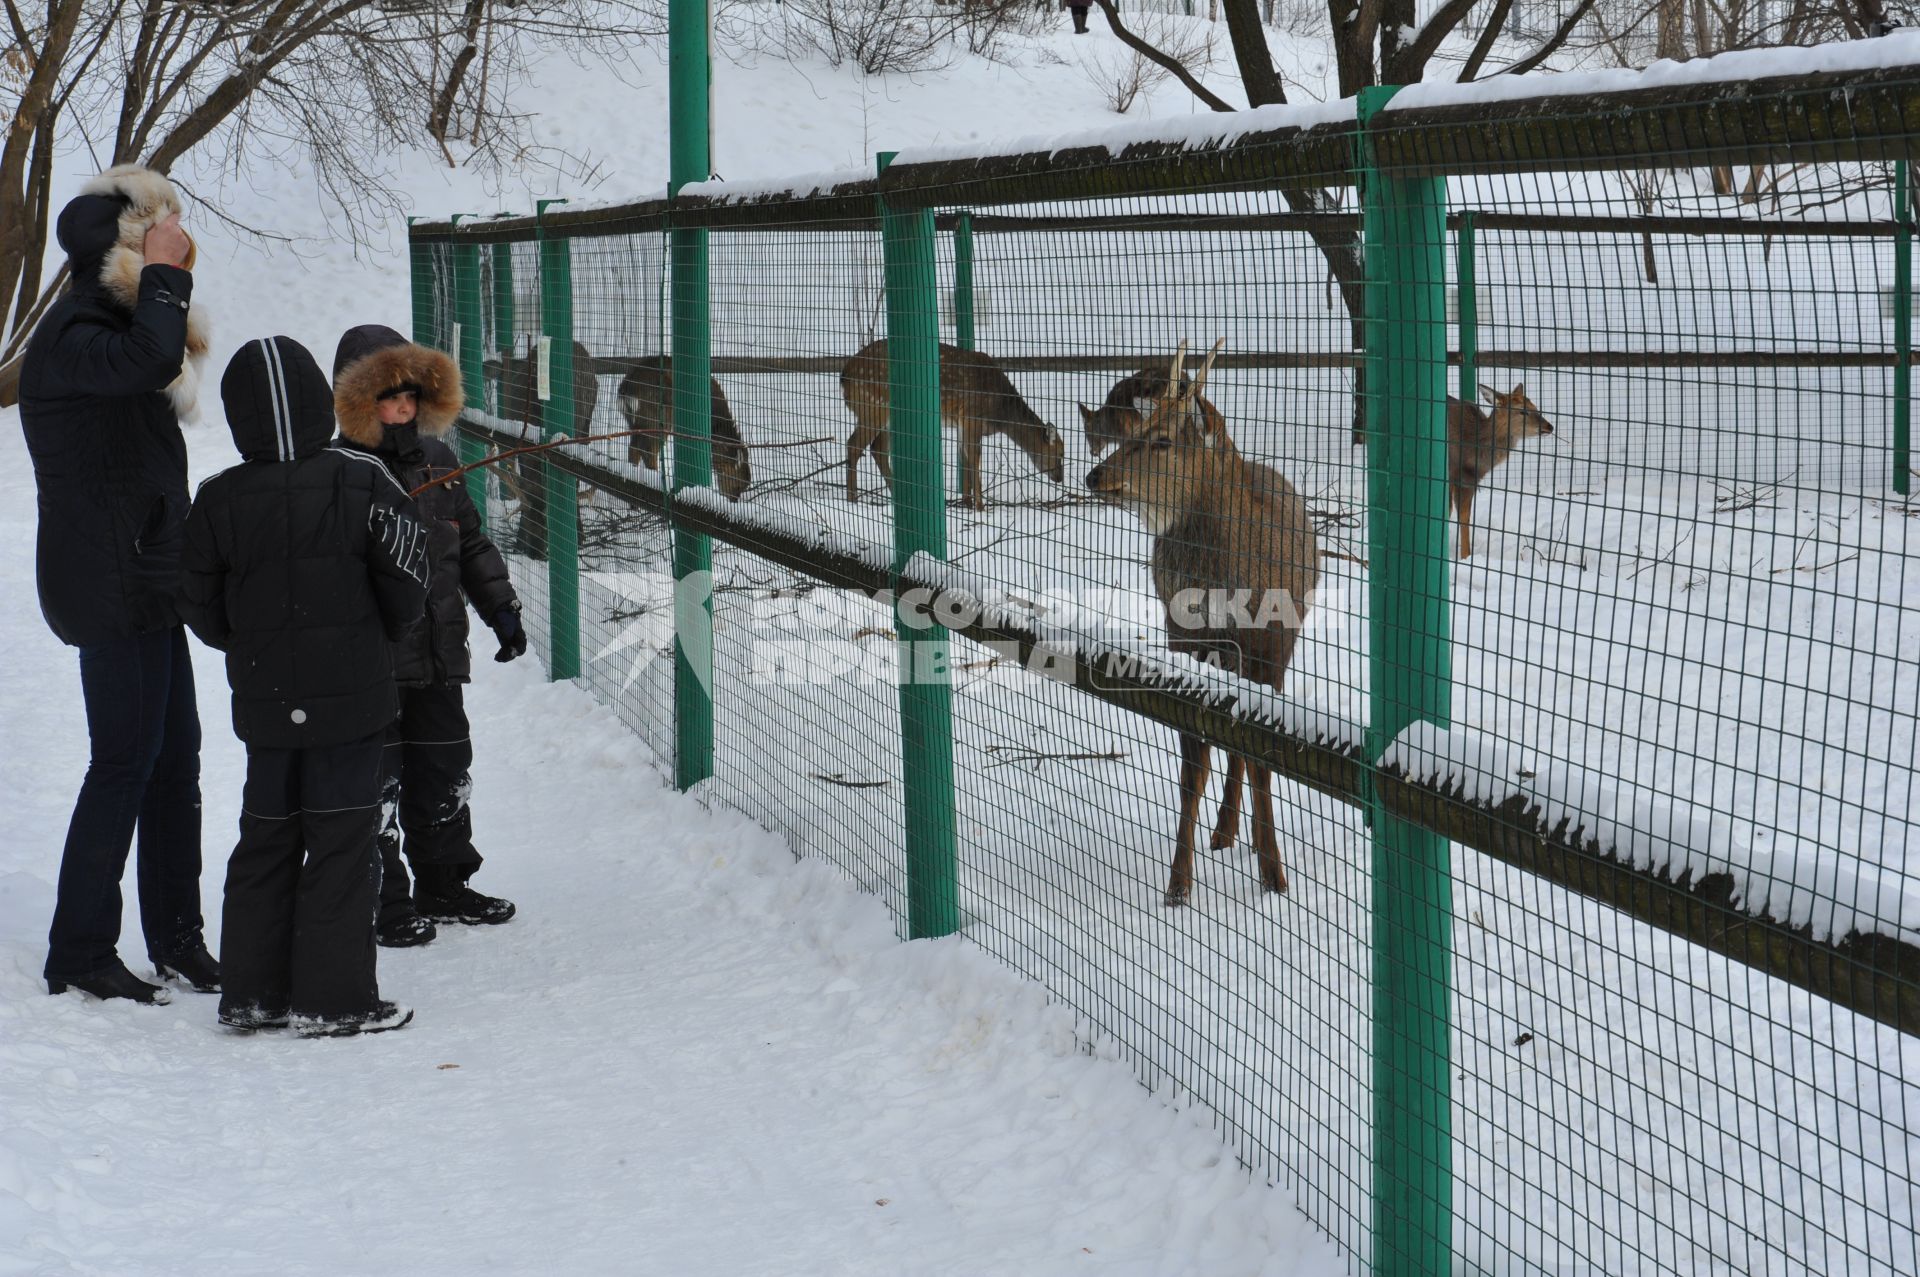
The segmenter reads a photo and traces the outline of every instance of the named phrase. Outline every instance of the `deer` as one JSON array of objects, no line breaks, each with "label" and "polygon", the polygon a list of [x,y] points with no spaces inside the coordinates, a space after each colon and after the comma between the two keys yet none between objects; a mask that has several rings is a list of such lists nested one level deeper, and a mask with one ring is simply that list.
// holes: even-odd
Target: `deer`
[{"label": "deer", "polygon": [[[498,367],[500,416],[535,427],[545,426],[543,401],[538,398],[537,355],[530,349],[526,355],[502,353]],[[503,484],[523,512],[515,540],[516,549],[535,558],[544,558],[547,533],[544,499],[532,493],[536,471],[525,458],[498,467]],[[573,419],[564,432],[577,439],[591,433],[591,422],[598,398],[598,385],[591,354],[579,341],[573,342]]]},{"label": "deer", "polygon": [[[536,426],[544,425],[543,403],[538,397],[537,361],[533,352],[524,355],[502,354],[498,367],[500,415],[504,418]],[[577,438],[591,433],[590,425],[598,397],[598,383],[593,369],[594,361],[585,346],[575,340],[573,347],[573,419],[566,433]]]},{"label": "deer", "polygon": [[1465,560],[1473,553],[1470,514],[1476,489],[1491,471],[1500,466],[1522,441],[1552,434],[1553,426],[1527,396],[1522,382],[1506,395],[1481,384],[1480,391],[1490,406],[1490,410],[1449,396],[1447,403],[1447,469],[1451,495],[1458,526],[1458,558]]},{"label": "deer", "polygon": [[[1167,382],[1180,388],[1146,412],[1140,430],[1086,475],[1086,486],[1104,501],[1135,514],[1154,536],[1151,564],[1154,586],[1165,610],[1170,647],[1279,690],[1289,665],[1319,576],[1320,548],[1306,504],[1288,480],[1276,469],[1183,437],[1222,338],[1188,384],[1180,378],[1187,343],[1179,344]],[[1229,754],[1224,796],[1210,845],[1217,850],[1231,846],[1238,834],[1242,772],[1253,789],[1254,845],[1260,882],[1265,891],[1284,893],[1288,886],[1277,843],[1269,770]],[[1197,734],[1181,733],[1180,803],[1174,853],[1163,903],[1172,908],[1188,903],[1193,883],[1194,833],[1212,761],[1209,745]]]},{"label": "deer", "polygon": [[[1100,409],[1090,409],[1083,403],[1077,403],[1090,453],[1098,459],[1110,446],[1120,445],[1141,432],[1147,413],[1169,394],[1167,370],[1150,365],[1113,384]],[[1210,447],[1231,451],[1235,449],[1228,432],[1224,416],[1206,396],[1195,396],[1192,410],[1182,421],[1182,442],[1198,442]]]},{"label": "deer", "polygon": [[[1027,455],[1034,468],[1058,484],[1064,480],[1064,445],[1058,430],[1035,414],[996,362],[987,354],[941,343],[939,347],[940,416],[944,424],[959,429],[963,501],[975,510],[985,509],[980,458],[985,437],[1004,433]],[[846,442],[846,498],[850,503],[858,500],[857,468],[861,457],[870,451],[887,487],[891,489],[887,339],[882,338],[865,346],[847,361],[840,374],[841,395],[857,423]]]},{"label": "deer", "polygon": [[[672,433],[672,379],[670,358],[637,359],[618,386],[617,401],[628,428],[636,432],[629,440],[629,462],[658,472],[663,444]],[[712,466],[716,488],[731,501],[738,501],[751,482],[749,454],[718,379],[710,379]]]}]

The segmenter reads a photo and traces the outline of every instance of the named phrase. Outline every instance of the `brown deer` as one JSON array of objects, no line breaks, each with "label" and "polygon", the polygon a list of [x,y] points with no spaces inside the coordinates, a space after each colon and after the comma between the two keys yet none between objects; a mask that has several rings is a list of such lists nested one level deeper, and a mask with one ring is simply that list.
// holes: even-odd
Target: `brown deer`
[{"label": "brown deer", "polygon": [[[543,402],[537,396],[537,361],[533,352],[526,355],[502,354],[498,365],[500,417],[540,427],[544,425]],[[573,344],[573,420],[566,434],[578,438],[591,433],[590,425],[597,402],[598,384],[593,368],[594,360],[585,346],[576,340]]]},{"label": "brown deer", "polygon": [[[1097,458],[1111,446],[1122,444],[1142,432],[1147,414],[1169,395],[1168,370],[1152,365],[1114,383],[1100,409],[1090,409],[1083,403],[1077,404],[1090,453]],[[1223,415],[1206,396],[1195,396],[1192,410],[1181,422],[1181,442],[1196,442],[1228,451],[1235,450]]]},{"label": "brown deer", "polygon": [[[618,387],[618,405],[629,428],[638,432],[629,439],[629,462],[657,472],[664,442],[672,433],[672,380],[670,359],[664,357],[636,360]],[[750,457],[719,381],[711,378],[711,449],[714,486],[731,501],[738,501],[751,482]]]},{"label": "brown deer", "polygon": [[[1164,604],[1170,647],[1279,690],[1319,577],[1319,547],[1305,502],[1279,471],[1180,436],[1221,344],[1217,343],[1189,385],[1179,380],[1186,344],[1175,355],[1169,382],[1183,387],[1148,413],[1141,430],[1086,476],[1087,487],[1109,503],[1133,512],[1154,534],[1151,565],[1155,589]],[[1239,829],[1240,776],[1244,770],[1253,788],[1255,852],[1262,886],[1278,893],[1288,889],[1276,838],[1269,770],[1229,755],[1226,790],[1211,843],[1216,850],[1231,845]],[[1201,736],[1181,733],[1181,802],[1166,905],[1184,905],[1192,889],[1195,829],[1211,764],[1210,749]]]},{"label": "brown deer", "polygon": [[[516,551],[540,560],[546,557],[548,536],[544,495],[534,493],[537,471],[535,458],[523,457],[497,467],[504,486],[522,511],[513,544]],[[539,399],[537,355],[530,349],[526,355],[502,354],[498,367],[500,416],[539,429],[548,424],[544,419],[545,403]],[[573,408],[571,425],[564,433],[577,439],[592,433],[591,424],[599,393],[592,357],[583,343],[573,342]]]},{"label": "brown deer", "polygon": [[[1027,454],[1035,469],[1059,484],[1063,479],[1064,444],[1058,431],[1035,414],[991,356],[942,343],[939,347],[940,414],[944,424],[959,429],[963,500],[976,511],[985,508],[980,466],[983,440],[990,435],[1005,434]],[[887,340],[882,338],[861,349],[844,365],[840,377],[842,396],[858,423],[846,442],[846,498],[851,503],[858,499],[857,467],[861,457],[870,450],[887,486],[891,487]]]},{"label": "brown deer", "polygon": [[1479,391],[1491,406],[1490,411],[1450,396],[1447,402],[1447,460],[1449,485],[1458,526],[1458,556],[1464,560],[1472,554],[1470,512],[1476,490],[1486,476],[1505,461],[1515,447],[1526,440],[1552,434],[1553,426],[1526,395],[1523,382],[1505,395],[1482,384]]}]

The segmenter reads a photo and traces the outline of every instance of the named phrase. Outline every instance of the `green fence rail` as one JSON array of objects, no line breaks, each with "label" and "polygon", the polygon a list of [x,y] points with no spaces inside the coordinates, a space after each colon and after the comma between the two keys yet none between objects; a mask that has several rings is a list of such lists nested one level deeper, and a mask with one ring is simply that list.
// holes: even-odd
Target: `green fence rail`
[{"label": "green fence rail", "polygon": [[[566,599],[550,558],[510,557],[525,597],[576,620],[580,676],[678,768],[884,898],[909,937],[960,931],[1076,1009],[1085,1033],[1212,1110],[1234,1147],[1371,1272],[1916,1273],[1920,1184],[1920,884],[1913,781],[1920,700],[1920,512],[1906,500],[1910,279],[1904,166],[1920,133],[1920,68],[1427,107],[1366,100],[1348,122],[1270,123],[1223,141],[892,163],[826,188],[763,194],[708,186],[666,202],[412,227],[417,335],[476,355],[462,437],[499,450],[533,437],[500,388],[562,335],[590,403],[548,461],[547,506],[578,501],[578,600]],[[1302,509],[1318,576],[1283,676],[1263,661],[1261,553]],[[693,608],[710,617],[707,761],[687,767],[685,680],[674,675]],[[1240,772],[1182,772],[1183,736],[1275,773],[1278,816],[1226,817]],[[1223,337],[1203,390],[1233,441],[1207,435],[1207,411],[1124,377],[1162,371],[1185,339],[1190,373]],[[1160,903],[1176,828],[1218,829],[1185,909]],[[544,518],[539,495],[482,479],[497,533]],[[681,245],[703,234],[702,319],[683,319]],[[1275,839],[1291,890],[1265,894],[1244,840]],[[956,445],[945,495],[938,421],[972,416],[995,433]],[[887,407],[892,494],[856,432]],[[682,545],[711,540],[711,590],[690,601]],[[1200,663],[1169,649],[1172,621],[1206,616]],[[1218,580],[1221,597],[1167,598],[1173,580]],[[1158,410],[1162,436],[1100,447]],[[540,237],[541,271],[513,270],[511,252]],[[746,490],[717,491],[736,456],[752,462]],[[647,450],[704,406],[712,424]],[[987,500],[951,504],[976,465]],[[543,267],[552,245],[568,246],[571,279]]]}]

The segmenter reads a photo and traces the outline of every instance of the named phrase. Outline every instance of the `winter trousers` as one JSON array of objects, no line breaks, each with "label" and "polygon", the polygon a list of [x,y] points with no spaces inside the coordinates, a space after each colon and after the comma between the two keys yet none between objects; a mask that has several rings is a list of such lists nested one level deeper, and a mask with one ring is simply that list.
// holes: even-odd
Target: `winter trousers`
[{"label": "winter trousers", "polygon": [[424,895],[464,883],[483,862],[473,845],[469,804],[473,752],[461,684],[442,684],[400,687],[401,712],[388,731],[383,755],[381,800],[383,812],[379,843],[382,866],[381,915],[389,918],[412,909],[409,878],[401,846]]},{"label": "winter trousers", "polygon": [[275,1018],[284,1014],[328,1020],[368,1015],[378,1003],[374,925],[380,869],[374,848],[378,830],[382,734],[343,745],[294,750],[249,747],[239,840],[228,865],[223,915],[221,1013],[232,1018]]},{"label": "winter trousers", "polygon": [[51,980],[76,980],[115,964],[121,924],[121,879],[138,830],[137,880],[140,912],[149,957],[165,962],[202,944],[199,754],[201,739],[192,669],[184,630],[178,627],[80,648],[78,657],[92,754],[65,839],[44,975]]},{"label": "winter trousers", "polygon": [[1075,33],[1088,33],[1088,20],[1090,6],[1085,4],[1069,4]]}]

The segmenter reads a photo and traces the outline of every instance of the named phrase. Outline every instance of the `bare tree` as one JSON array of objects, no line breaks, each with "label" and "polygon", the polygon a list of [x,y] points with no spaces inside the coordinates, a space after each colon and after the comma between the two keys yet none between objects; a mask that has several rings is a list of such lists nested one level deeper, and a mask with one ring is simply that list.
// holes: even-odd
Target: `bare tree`
[{"label": "bare tree", "polygon": [[[1449,36],[1462,29],[1469,12],[1483,0],[1441,0],[1424,22],[1418,21],[1415,0],[1326,0],[1338,92],[1345,98],[1375,84],[1417,84]],[[1267,45],[1258,0],[1221,0],[1221,7],[1249,107],[1287,103],[1286,92]],[[1343,232],[1312,232],[1349,313],[1351,342],[1356,350],[1363,345],[1365,309],[1364,264],[1357,236]],[[1174,59],[1129,28],[1111,0],[1096,0],[1116,37],[1163,67],[1215,112],[1237,109]],[[1490,74],[1519,73],[1539,65],[1570,40],[1597,0],[1576,0],[1557,27],[1524,56]],[[1494,0],[1493,14],[1457,73],[1460,80],[1478,79],[1511,11],[1511,0]],[[1288,188],[1280,193],[1295,212],[1329,212],[1338,208],[1336,193],[1320,188]],[[1356,368],[1352,426],[1354,442],[1364,441],[1364,372]]]},{"label": "bare tree", "polygon": [[[340,230],[355,239],[399,211],[373,158],[433,137],[445,151],[446,127],[464,101],[472,115],[469,162],[490,165],[529,159],[519,121],[504,109],[482,116],[479,88],[421,77],[419,42],[449,33],[443,3],[464,17],[464,1],[270,0],[46,0],[44,11],[1,0],[9,25],[0,63],[24,83],[0,156],[0,404],[17,398],[18,365],[26,339],[63,280],[41,280],[51,214],[54,143],[78,136],[102,166],[137,161],[166,174],[188,153],[214,156],[235,175],[257,164],[304,166],[341,211]],[[502,86],[532,40],[609,46],[662,29],[651,9],[593,0],[550,0],[536,8],[522,0],[500,24],[514,38],[495,44],[495,83]],[[202,214],[229,221],[214,192],[195,192]],[[270,240],[266,228],[239,227]]]}]

